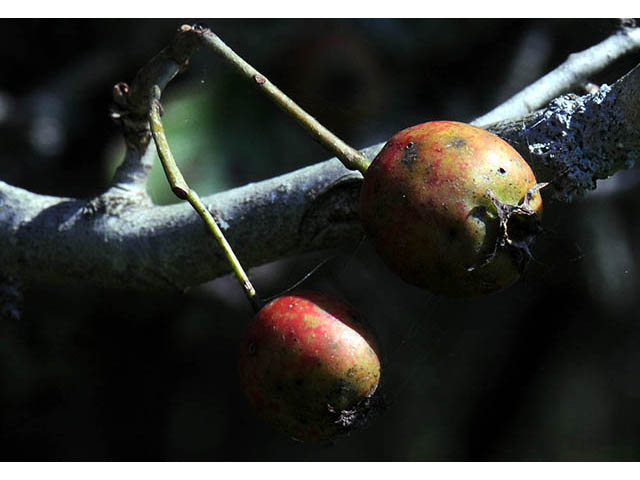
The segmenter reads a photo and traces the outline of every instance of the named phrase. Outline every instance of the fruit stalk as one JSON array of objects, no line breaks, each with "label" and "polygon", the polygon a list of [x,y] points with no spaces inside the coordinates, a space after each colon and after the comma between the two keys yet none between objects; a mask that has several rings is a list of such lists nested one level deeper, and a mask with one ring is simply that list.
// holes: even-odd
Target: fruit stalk
[{"label": "fruit stalk", "polygon": [[[538,212],[541,208],[540,189],[528,165],[510,145],[485,130],[456,122],[431,122],[406,129],[394,136],[371,163],[362,153],[345,144],[290,99],[207,28],[201,28],[199,32],[204,45],[223,58],[258,87],[281,108],[300,123],[312,136],[337,156],[347,168],[361,171],[364,177],[360,208],[364,229],[387,264],[404,280],[438,293],[456,296],[474,295],[498,291],[514,282],[520,275],[530,256],[530,245],[539,229]],[[529,194],[536,197],[533,205],[519,203]],[[508,231],[508,223],[513,225],[515,231]],[[495,196],[495,188],[505,191]]]},{"label": "fruit stalk", "polygon": [[292,117],[315,139],[331,152],[350,170],[358,170],[364,175],[370,163],[366,156],[340,139],[304,110],[253,67],[249,64],[230,48],[216,35],[210,29],[205,29],[202,33],[202,39],[205,46],[223,58],[245,77],[253,83],[284,111]]},{"label": "fruit stalk", "polygon": [[152,88],[151,103],[149,114],[149,123],[159,157],[169,183],[174,194],[182,200],[187,200],[194,209],[203,220],[221,248],[255,312],[259,311],[261,307],[261,302],[245,271],[215,220],[194,190],[189,187],[179,169],[168,144],[161,119],[160,88],[156,85]]},{"label": "fruit stalk", "polygon": [[[254,290],[239,262],[214,219],[196,194],[188,185],[177,166],[169,147],[161,120],[160,89],[155,85],[152,90],[149,123],[162,165],[172,190],[177,197],[188,201],[205,222],[226,255],[256,313],[249,327],[243,346],[239,369],[244,390],[259,414],[278,429],[299,440],[326,441],[360,426],[369,419],[380,406],[380,395],[374,397],[380,378],[380,362],[371,336],[350,307],[330,297],[310,292],[280,296],[261,308]],[[282,94],[273,85],[268,84],[268,90],[288,109],[292,108],[299,119],[321,138],[326,139],[329,132]],[[242,70],[254,75],[258,84],[265,85],[267,81],[227,48],[223,48]],[[330,138],[327,142],[347,149],[343,157],[348,159],[351,148]],[[367,159],[361,154],[354,150],[356,159]],[[361,172],[366,171],[365,162],[359,162]],[[220,42],[218,46],[227,47]]]}]

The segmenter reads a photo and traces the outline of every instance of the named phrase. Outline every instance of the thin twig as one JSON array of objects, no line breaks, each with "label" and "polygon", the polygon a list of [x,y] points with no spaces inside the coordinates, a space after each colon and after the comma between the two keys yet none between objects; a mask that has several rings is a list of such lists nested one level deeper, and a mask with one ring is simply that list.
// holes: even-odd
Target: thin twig
[{"label": "thin twig", "polygon": [[207,28],[193,27],[199,31],[203,42],[205,46],[223,58],[235,68],[241,74],[255,85],[284,111],[297,121],[309,134],[343,162],[346,168],[360,171],[363,175],[369,164],[368,160],[361,153],[344,142],[326,128],[313,117],[306,112],[273,84],[263,75],[245,61],[223,42],[220,38]]},{"label": "thin twig", "polygon": [[179,199],[184,200],[188,199],[189,188],[172,155],[165,133],[161,118],[160,90],[158,86],[154,86],[149,117],[149,122],[158,154],[166,176],[173,192]]},{"label": "thin twig", "polygon": [[196,51],[200,44],[199,38],[192,29],[182,27],[170,44],[155,56],[139,70],[130,86],[122,82],[113,87],[114,106],[111,112],[112,119],[121,126],[127,150],[123,161],[114,175],[113,186],[125,191],[138,190],[144,191],[144,186],[153,164],[153,158],[148,149],[151,136],[148,123],[148,111],[150,103],[150,93],[153,86],[158,85],[161,90],[187,65],[190,57]]},{"label": "thin twig", "polygon": [[166,138],[161,119],[160,89],[157,85],[152,88],[151,106],[149,116],[149,121],[159,157],[172,190],[177,197],[183,200],[187,200],[193,208],[200,216],[222,249],[229,264],[234,272],[255,312],[260,309],[260,302],[256,292],[239,260],[213,217],[194,190],[190,189],[179,169],[172,154]]}]

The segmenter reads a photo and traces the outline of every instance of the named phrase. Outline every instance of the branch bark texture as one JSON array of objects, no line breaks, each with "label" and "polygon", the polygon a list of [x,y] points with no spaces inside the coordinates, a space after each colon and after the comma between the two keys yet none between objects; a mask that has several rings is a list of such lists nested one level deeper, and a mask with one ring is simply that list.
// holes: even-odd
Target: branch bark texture
[{"label": "branch bark texture", "polygon": [[525,116],[521,119],[490,125],[490,130],[508,140],[530,163],[539,177],[551,182],[553,197],[558,200],[569,201],[596,188],[596,181],[613,175],[616,171],[633,166],[640,157],[640,64],[612,86],[602,85],[598,92],[582,96],[569,94],[553,99],[546,108]]},{"label": "branch bark texture", "polygon": [[496,108],[474,121],[479,125],[487,125],[501,121],[518,118],[543,107],[551,100],[558,96],[574,89],[589,79],[589,77],[601,71],[609,65],[616,59],[630,52],[640,48],[640,28],[625,27],[600,43],[582,52],[571,54],[564,63]]},{"label": "branch bark texture", "polygon": [[[6,275],[12,274],[26,283],[78,283],[109,287],[144,289],[185,289],[229,272],[226,259],[197,214],[185,203],[168,206],[147,207],[124,203],[120,209],[115,196],[105,205],[91,201],[38,195],[0,182],[0,262]],[[253,266],[301,252],[331,247],[356,241],[361,235],[356,211],[359,174],[349,172],[335,159],[276,178],[224,192],[204,199],[220,225],[244,265]]]},{"label": "branch bark texture", "polygon": [[[0,263],[3,275],[12,277],[25,284],[40,283],[66,284],[77,283],[108,287],[143,289],[185,289],[229,272],[225,256],[208,233],[204,224],[188,204],[155,207],[121,186],[91,200],[43,196],[0,182]],[[357,212],[361,175],[345,169],[336,158],[275,178],[217,194],[204,199],[244,265],[250,267],[299,253],[356,243],[363,236]],[[602,86],[599,92],[582,97],[567,95],[555,99],[544,109],[492,125],[476,122],[509,141],[532,165],[537,172],[539,181],[552,181],[553,196],[567,201],[595,187],[595,181],[631,164],[640,157],[640,66],[636,68],[612,86]],[[180,63],[164,52],[157,60],[165,67],[157,69],[166,81],[178,71]],[[378,144],[362,151],[371,161],[384,144]],[[195,48],[189,39],[189,48]]]}]

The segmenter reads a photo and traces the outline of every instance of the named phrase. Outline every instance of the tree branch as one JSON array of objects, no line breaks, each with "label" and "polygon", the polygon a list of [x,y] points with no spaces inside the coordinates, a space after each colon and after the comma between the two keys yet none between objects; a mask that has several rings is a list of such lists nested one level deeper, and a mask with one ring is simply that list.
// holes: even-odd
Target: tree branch
[{"label": "tree branch", "polygon": [[495,124],[488,128],[506,139],[529,161],[538,177],[547,177],[552,183],[551,191],[556,200],[569,201],[596,188],[596,180],[607,178],[619,170],[632,167],[640,157],[640,64],[612,86],[602,85],[598,92],[580,97],[572,94],[564,95],[553,100],[546,108],[528,115],[521,119]]},{"label": "tree branch", "polygon": [[[148,207],[125,203],[120,211],[117,204],[99,208],[82,200],[42,196],[0,182],[0,262],[6,275],[13,274],[25,283],[77,283],[108,287],[143,289],[174,288],[182,289],[199,284],[228,272],[229,268],[223,254],[198,216],[188,204]],[[346,171],[338,160],[332,160],[265,181],[224,192],[204,199],[218,220],[221,228],[244,265],[253,266],[298,253],[336,246],[356,241],[362,235],[356,210],[360,175]]]},{"label": "tree branch", "polygon": [[153,165],[153,149],[148,149],[151,137],[147,116],[151,102],[151,90],[155,84],[162,90],[175,76],[187,66],[190,57],[200,45],[199,35],[189,26],[182,26],[170,44],[155,56],[138,71],[131,85],[121,82],[113,87],[114,106],[110,116],[121,126],[127,149],[124,160],[114,175],[111,194],[118,196],[122,195],[121,189],[128,193],[135,193],[140,197],[145,194],[145,186],[148,175]]},{"label": "tree branch", "polygon": [[621,27],[621,29],[600,43],[580,52],[571,54],[564,63],[493,110],[475,120],[473,123],[481,126],[520,117],[540,108],[556,97],[578,87],[593,75],[601,71],[617,59],[636,49],[640,48],[640,28]]},{"label": "tree branch", "polygon": [[[25,284],[42,283],[67,284],[76,283],[135,289],[188,288],[229,272],[221,251],[208,234],[199,217],[188,205],[152,206],[124,187],[114,196],[113,189],[90,201],[39,195],[0,182],[0,261],[3,276],[12,277]],[[336,158],[279,177],[220,193],[204,199],[205,204],[211,204],[222,229],[245,266],[250,267],[295,254],[353,243],[363,236],[357,212],[361,174],[346,170]],[[565,200],[572,198],[595,186],[595,180],[627,166],[639,157],[640,95],[640,67],[636,68],[611,87],[603,86],[597,93],[580,97],[569,95],[554,100],[547,108],[518,119],[489,126],[490,130],[506,139],[530,161],[540,176],[539,180],[552,180],[556,196]],[[158,70],[167,81],[179,70],[180,63],[161,53]],[[129,112],[135,112],[147,99],[143,89],[126,94]],[[372,160],[384,144],[377,144],[362,152]]]}]

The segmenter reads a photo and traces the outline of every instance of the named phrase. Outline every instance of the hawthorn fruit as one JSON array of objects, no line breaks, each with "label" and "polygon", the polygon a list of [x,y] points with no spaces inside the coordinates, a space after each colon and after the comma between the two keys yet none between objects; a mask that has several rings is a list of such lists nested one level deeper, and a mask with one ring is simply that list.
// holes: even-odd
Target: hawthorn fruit
[{"label": "hawthorn fruit", "polygon": [[405,281],[438,294],[453,296],[470,296],[497,292],[514,283],[522,273],[530,257],[530,248],[540,228],[542,200],[538,190],[546,184],[538,184],[530,167],[514,148],[502,139],[483,129],[459,122],[438,121],[425,123],[403,130],[390,139],[366,171],[361,194],[360,211],[364,229],[387,266]]},{"label": "hawthorn fruit", "polygon": [[365,423],[377,407],[374,397],[380,378],[380,362],[372,335],[359,320],[351,307],[331,297],[318,293],[309,292],[281,296],[265,305],[255,316],[248,328],[241,350],[239,365],[241,384],[250,402],[260,416],[277,429],[300,441],[329,441]]}]

